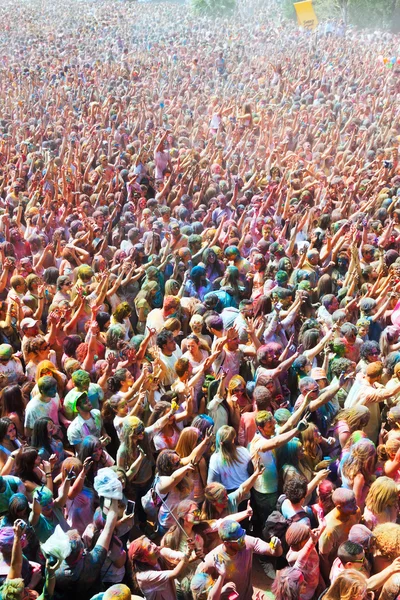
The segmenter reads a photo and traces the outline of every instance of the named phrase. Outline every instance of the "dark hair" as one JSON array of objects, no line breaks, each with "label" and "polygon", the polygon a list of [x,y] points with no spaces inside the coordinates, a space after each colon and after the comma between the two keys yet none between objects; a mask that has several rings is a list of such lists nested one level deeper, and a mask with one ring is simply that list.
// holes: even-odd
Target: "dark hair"
[{"label": "dark hair", "polygon": [[223,331],[224,327],[222,318],[218,315],[211,315],[205,318],[205,324],[208,329],[212,328],[218,331]]},{"label": "dark hair", "polygon": [[2,391],[0,396],[1,400],[1,404],[2,408],[1,412],[1,416],[5,417],[12,412],[16,413],[22,422],[24,421],[24,412],[25,408],[21,390],[20,386],[16,384],[5,387]]},{"label": "dark hair", "polygon": [[66,337],[63,341],[63,348],[64,354],[71,358],[75,358],[75,354],[78,347],[82,342],[81,336],[77,335],[71,335]]},{"label": "dark hair", "polygon": [[306,497],[307,493],[307,480],[303,477],[298,476],[292,477],[286,481],[283,488],[283,492],[286,496],[292,503],[296,504]]},{"label": "dark hair", "polygon": [[96,321],[99,326],[100,331],[104,333],[104,328],[106,324],[110,321],[110,317],[111,318],[109,313],[104,311],[100,311],[96,316]]},{"label": "dark hair", "polygon": [[31,447],[23,448],[22,453],[16,456],[15,465],[15,475],[23,481],[28,480],[33,482],[38,485],[42,485],[42,482],[39,477],[34,471],[35,467],[35,462],[38,456],[38,452],[36,448]]},{"label": "dark hair", "polygon": [[156,341],[157,346],[161,349],[172,339],[174,339],[174,336],[172,332],[164,329],[160,332],[159,332],[157,336]]},{"label": "dark hair", "polygon": [[360,348],[360,358],[365,359],[367,358],[370,353],[376,350],[377,350],[380,355],[380,347],[378,342],[371,340],[372,341],[367,341],[362,344]]},{"label": "dark hair", "polygon": [[356,556],[364,553],[363,545],[347,540],[339,546],[337,554],[338,558],[342,561],[343,566],[348,562],[352,562]]},{"label": "dark hair", "polygon": [[161,476],[171,476],[174,471],[179,467],[179,463],[176,461],[176,457],[179,458],[179,456],[174,450],[168,449],[163,449],[160,453],[157,459],[156,464],[156,469],[160,477]]},{"label": "dark hair", "polygon": [[35,421],[31,440],[31,446],[39,450],[43,447],[50,455],[54,452],[51,447],[51,437],[48,431],[47,426],[49,422],[53,422],[51,418],[47,417],[43,417]]},{"label": "dark hair", "polygon": [[57,284],[57,280],[59,276],[59,270],[55,267],[49,267],[44,271],[43,276],[43,282],[49,285],[55,285]]},{"label": "dark hair", "polygon": [[1,418],[0,419],[0,442],[2,442],[5,436],[10,425],[15,425],[11,419],[7,417],[3,417]]},{"label": "dark hair", "polygon": [[108,389],[114,394],[121,390],[122,384],[126,379],[126,376],[128,372],[127,369],[123,368],[121,369],[117,369],[113,375],[107,379],[107,381]]}]

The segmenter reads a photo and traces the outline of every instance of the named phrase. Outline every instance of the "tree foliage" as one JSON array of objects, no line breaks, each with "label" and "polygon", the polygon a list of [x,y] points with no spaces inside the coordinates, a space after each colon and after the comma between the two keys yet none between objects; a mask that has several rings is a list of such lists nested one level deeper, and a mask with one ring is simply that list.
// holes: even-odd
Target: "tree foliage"
[{"label": "tree foliage", "polygon": [[223,16],[231,14],[234,12],[236,5],[236,0],[191,0],[191,4],[192,8],[196,13],[201,15],[218,16]]}]

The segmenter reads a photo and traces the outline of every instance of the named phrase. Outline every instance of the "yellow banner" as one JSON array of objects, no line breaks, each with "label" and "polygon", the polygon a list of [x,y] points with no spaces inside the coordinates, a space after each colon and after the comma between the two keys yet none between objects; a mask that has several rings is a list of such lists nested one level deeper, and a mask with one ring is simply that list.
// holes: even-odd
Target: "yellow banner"
[{"label": "yellow banner", "polygon": [[294,5],[297,15],[299,25],[305,29],[314,30],[318,24],[318,20],[316,15],[312,4],[312,0],[305,0],[307,1],[295,2]]}]

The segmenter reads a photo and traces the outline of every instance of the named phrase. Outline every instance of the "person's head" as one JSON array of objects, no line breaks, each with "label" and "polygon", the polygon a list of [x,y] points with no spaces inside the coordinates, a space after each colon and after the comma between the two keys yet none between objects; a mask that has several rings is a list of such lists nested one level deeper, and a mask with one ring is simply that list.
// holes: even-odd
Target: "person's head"
[{"label": "person's head", "polygon": [[354,344],[356,340],[358,331],[355,325],[351,324],[353,323],[346,322],[341,326],[340,331],[341,336],[344,337],[349,344]]},{"label": "person's head", "polygon": [[80,415],[89,413],[91,411],[92,407],[90,400],[88,396],[87,392],[83,392],[76,398],[75,405],[77,411]]},{"label": "person's head", "polygon": [[103,455],[103,448],[100,441],[97,437],[92,435],[87,435],[82,441],[80,445],[79,450],[78,457],[82,464],[83,464],[86,458],[91,458],[92,462],[98,463]]},{"label": "person's head", "polygon": [[215,314],[207,317],[206,317],[205,321],[206,327],[209,332],[214,335],[217,334],[217,335],[222,333],[224,328],[223,321],[220,315],[216,314]]},{"label": "person's head", "polygon": [[360,347],[360,358],[364,360],[365,362],[370,363],[378,361],[380,354],[380,348],[378,343],[374,341],[369,341],[364,342]]},{"label": "person's head", "polygon": [[345,569],[354,569],[357,571],[362,571],[364,566],[365,561],[365,557],[364,550],[363,546],[357,543],[347,540],[340,545],[338,549],[337,556],[341,561]]},{"label": "person's head", "polygon": [[343,474],[349,481],[353,481],[358,473],[362,473],[367,482],[374,472],[376,464],[376,459],[377,457],[375,445],[371,440],[365,438],[358,441],[350,446],[349,451],[344,458],[341,466]]},{"label": "person's head", "polygon": [[129,318],[132,312],[132,310],[130,306],[127,302],[123,302],[119,304],[118,305],[113,312],[113,316],[115,320],[119,323],[123,323],[125,319]]},{"label": "person's head", "polygon": [[153,566],[157,565],[160,554],[160,548],[145,536],[141,536],[130,543],[128,551],[128,556],[134,569],[141,570],[149,566]]},{"label": "person's head", "polygon": [[339,307],[339,303],[335,295],[331,294],[327,294],[321,298],[321,303],[330,314],[333,314]]},{"label": "person's head", "polygon": [[194,449],[198,444],[202,437],[200,430],[195,427],[191,426],[190,427],[186,427],[181,431],[178,442],[175,449],[176,453],[182,458],[189,456]]},{"label": "person's head", "polygon": [[20,386],[16,384],[5,387],[0,394],[0,405],[2,408],[1,412],[2,416],[8,416],[11,412],[15,412],[20,416],[24,413],[25,407]]},{"label": "person's head", "polygon": [[354,569],[344,569],[336,578],[328,589],[324,596],[324,600],[366,600],[368,597],[367,579],[362,573]]},{"label": "person's head", "polygon": [[48,417],[41,417],[34,422],[33,430],[31,442],[32,446],[38,449],[44,448],[52,454],[53,452],[50,445],[52,435],[57,432],[57,428],[52,419]]},{"label": "person's head", "polygon": [[34,499],[39,503],[42,509],[42,512],[46,517],[51,516],[54,504],[54,499],[52,491],[46,487],[41,486],[35,488],[33,495]]},{"label": "person's head", "polygon": [[84,549],[84,544],[78,531],[74,529],[67,531],[67,534],[69,539],[70,547],[70,552],[66,559],[67,564],[71,566],[75,565],[79,562],[82,557]]},{"label": "person's head", "polygon": [[72,380],[77,391],[87,392],[89,390],[90,380],[90,376],[88,372],[84,370],[80,369],[79,369],[72,374]]},{"label": "person's head", "polygon": [[307,494],[307,482],[305,478],[300,476],[290,477],[284,484],[283,492],[292,504],[298,504],[302,502],[305,498]]},{"label": "person's head", "polygon": [[207,600],[211,591],[215,584],[215,580],[209,574],[201,572],[202,573],[196,573],[191,580],[190,585],[190,589],[194,600]]},{"label": "person's head", "polygon": [[235,443],[236,437],[236,433],[234,428],[226,425],[219,428],[216,435],[216,452],[219,452],[221,454],[223,463],[229,465],[238,458],[237,451]]},{"label": "person's head", "polygon": [[55,378],[51,376],[44,376],[39,379],[37,383],[39,391],[42,397],[47,398],[54,398],[57,393],[57,382]]},{"label": "person's head", "polygon": [[336,417],[335,422],[345,421],[349,428],[351,433],[355,431],[361,430],[366,427],[369,422],[371,414],[367,406],[362,405],[356,405],[354,407],[340,411]]},{"label": "person's head", "polygon": [[22,332],[25,337],[30,338],[35,338],[35,336],[38,336],[39,332],[39,322],[36,320],[30,317],[25,317],[20,323],[20,327]]},{"label": "person's head", "polygon": [[65,337],[63,341],[63,350],[67,357],[71,357],[69,358],[75,357],[75,354],[76,350],[81,343],[82,341],[79,335],[71,335],[66,337]]},{"label": "person's head", "polygon": [[32,447],[24,447],[21,454],[17,454],[15,461],[16,471],[15,469],[15,474],[23,480],[28,479],[32,476],[34,476],[33,480],[39,484],[40,480],[38,476],[35,476],[34,471],[35,467],[40,465],[41,460],[39,455],[37,449]]},{"label": "person's head", "polygon": [[375,361],[377,362],[372,362],[367,365],[366,370],[366,376],[370,383],[374,383],[379,382],[383,373],[383,363],[379,361]]},{"label": "person's head", "polygon": [[172,316],[173,315],[179,310],[180,306],[180,300],[178,297],[172,296],[168,296],[168,295],[164,297],[163,304],[163,309],[164,317]]},{"label": "person's head", "polygon": [[220,483],[215,482],[207,484],[204,490],[204,501],[202,509],[203,518],[207,520],[215,518],[226,510],[228,505],[228,494],[226,488]]},{"label": "person's head", "polygon": [[157,459],[156,464],[156,468],[159,476],[170,476],[181,466],[180,457],[174,450],[166,449],[161,451]]},{"label": "person's head", "polygon": [[133,377],[128,369],[123,368],[121,369],[117,369],[112,376],[110,376],[107,380],[108,389],[114,394],[115,394],[121,390],[125,392],[133,383]]},{"label": "person's head", "polygon": [[274,435],[276,422],[274,418],[272,412],[263,410],[265,411],[260,411],[256,413],[255,422],[258,430],[262,435],[263,437],[270,438]]},{"label": "person's head", "polygon": [[358,508],[355,496],[353,491],[345,488],[340,487],[335,490],[332,495],[332,500],[335,506],[339,512],[343,517],[348,517],[357,513]]},{"label": "person's head", "polygon": [[27,290],[27,285],[25,279],[20,276],[16,275],[11,277],[10,282],[11,287],[19,294],[25,294]]},{"label": "person's head", "polygon": [[113,585],[106,590],[102,596],[102,600],[134,600],[139,598],[139,596],[132,596],[130,588],[127,585],[120,583]]},{"label": "person's head", "polygon": [[11,522],[13,522],[18,519],[26,520],[28,518],[29,510],[29,503],[27,498],[25,494],[19,493],[15,493],[10,497],[8,505],[8,515]]},{"label": "person's head", "polygon": [[276,368],[279,363],[279,358],[281,354],[283,349],[281,345],[274,342],[270,342],[258,348],[257,353],[257,359],[261,365],[267,368]]},{"label": "person's head", "polygon": [[294,567],[287,567],[278,571],[277,570],[277,575],[271,587],[271,588],[276,600],[300,600],[306,590],[306,582],[303,573],[298,569]]},{"label": "person's head", "polygon": [[0,442],[4,442],[2,440],[13,441],[17,438],[17,430],[16,426],[10,418],[6,417],[2,417],[0,420]]},{"label": "person's head", "polygon": [[202,437],[204,437],[206,433],[209,429],[214,427],[214,422],[212,418],[208,415],[204,414],[200,414],[200,415],[195,416],[191,424],[193,428],[195,428],[200,431]]},{"label": "person's head", "polygon": [[226,553],[230,556],[236,556],[239,552],[245,548],[245,540],[246,532],[239,523],[233,520],[227,519],[226,518],[218,528],[218,534],[220,539],[224,545]]},{"label": "person's head", "polygon": [[126,330],[124,326],[120,324],[112,324],[108,329],[106,336],[106,345],[110,350],[117,351],[119,342],[125,339]]},{"label": "person's head", "polygon": [[157,335],[156,341],[157,345],[161,350],[162,353],[170,357],[176,349],[176,344],[173,333],[171,331],[163,330]]},{"label": "person's head", "polygon": [[368,509],[375,515],[377,515],[394,510],[397,517],[399,500],[398,495],[397,485],[393,479],[385,476],[380,476],[372,484],[370,488],[365,502]]},{"label": "person's head", "polygon": [[310,527],[304,523],[300,521],[291,524],[288,528],[286,532],[285,537],[286,542],[291,549],[295,551],[301,550],[309,539],[311,534]]}]

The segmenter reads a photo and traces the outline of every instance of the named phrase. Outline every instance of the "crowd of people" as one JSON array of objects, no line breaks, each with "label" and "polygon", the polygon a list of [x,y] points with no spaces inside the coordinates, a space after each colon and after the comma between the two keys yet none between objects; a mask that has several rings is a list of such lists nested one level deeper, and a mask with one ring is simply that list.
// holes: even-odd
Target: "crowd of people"
[{"label": "crowd of people", "polygon": [[[332,22],[311,33],[281,19],[278,4],[240,1],[233,17],[218,20],[194,15],[187,5],[31,0],[22,3],[6,0],[0,5],[0,514],[0,599],[87,600],[244,600],[274,598],[278,600],[395,600],[400,594],[400,162],[400,71],[399,38],[388,34],[349,30]],[[253,590],[253,556],[265,581],[264,589]]]}]

